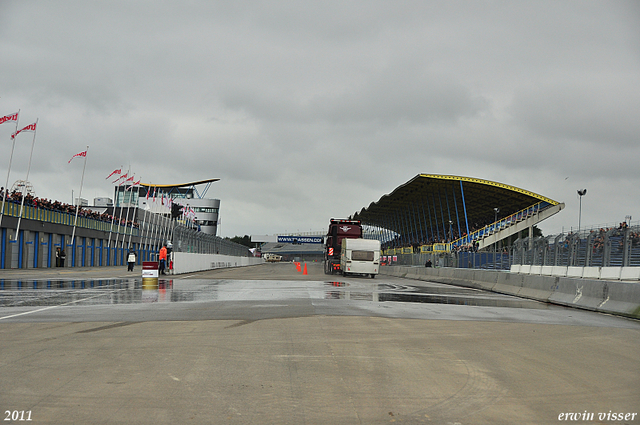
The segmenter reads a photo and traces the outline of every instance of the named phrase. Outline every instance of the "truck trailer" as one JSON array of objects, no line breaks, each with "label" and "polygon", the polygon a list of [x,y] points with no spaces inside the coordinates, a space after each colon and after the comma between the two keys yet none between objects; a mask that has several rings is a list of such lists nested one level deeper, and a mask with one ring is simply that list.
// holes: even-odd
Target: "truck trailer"
[{"label": "truck trailer", "polygon": [[325,241],[324,258],[324,270],[326,274],[340,273],[340,267],[342,243],[343,239],[351,239],[362,238],[362,226],[359,220],[336,219],[332,218]]},{"label": "truck trailer", "polygon": [[351,274],[369,275],[372,279],[379,273],[380,265],[380,254],[381,244],[379,240],[365,239],[343,239],[341,253],[341,271],[343,276]]}]

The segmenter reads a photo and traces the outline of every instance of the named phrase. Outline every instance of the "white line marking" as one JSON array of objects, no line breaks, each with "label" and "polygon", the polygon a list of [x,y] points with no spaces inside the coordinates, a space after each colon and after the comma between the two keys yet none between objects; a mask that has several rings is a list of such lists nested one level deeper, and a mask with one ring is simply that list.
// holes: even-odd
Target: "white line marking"
[{"label": "white line marking", "polygon": [[[1,317],[0,316],[0,320],[16,317],[20,316],[39,312],[55,308],[72,304],[80,302],[108,294],[109,293],[103,293],[97,295],[65,303],[58,305],[46,307],[40,309],[28,311],[7,316]],[[128,288],[123,288],[110,292],[114,292],[121,291]]]}]

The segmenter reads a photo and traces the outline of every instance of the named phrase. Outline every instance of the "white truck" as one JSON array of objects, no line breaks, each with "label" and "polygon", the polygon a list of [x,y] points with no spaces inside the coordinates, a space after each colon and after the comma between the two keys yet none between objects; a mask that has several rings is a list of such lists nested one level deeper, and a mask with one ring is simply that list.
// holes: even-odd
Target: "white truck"
[{"label": "white truck", "polygon": [[378,240],[355,238],[350,239],[344,238],[342,242],[340,262],[340,267],[342,275],[353,274],[369,275],[371,278],[375,278],[375,275],[379,273],[380,263],[380,254],[381,244]]}]

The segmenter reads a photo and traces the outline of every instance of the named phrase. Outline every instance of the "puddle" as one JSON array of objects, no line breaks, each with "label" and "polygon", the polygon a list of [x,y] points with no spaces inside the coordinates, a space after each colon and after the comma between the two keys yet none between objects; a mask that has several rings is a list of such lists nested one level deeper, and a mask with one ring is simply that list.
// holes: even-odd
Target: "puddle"
[{"label": "puddle", "polygon": [[473,297],[444,295],[422,294],[380,293],[377,298],[381,302],[398,302],[421,303],[446,304],[475,306],[498,307],[537,309],[547,309],[548,305],[540,302],[515,298],[502,297],[489,295],[485,297],[479,296]]},{"label": "puddle", "polygon": [[388,283],[358,282],[349,283],[338,281],[320,282],[276,281],[204,280],[174,281],[170,279],[159,279],[158,289],[143,288],[141,279],[68,280],[23,281],[0,279],[0,307],[50,306],[55,305],[91,305],[230,301],[276,301],[301,299],[349,300],[388,303],[420,303],[540,309],[548,308],[546,304],[504,295],[483,292],[476,289],[442,286],[417,286]]}]

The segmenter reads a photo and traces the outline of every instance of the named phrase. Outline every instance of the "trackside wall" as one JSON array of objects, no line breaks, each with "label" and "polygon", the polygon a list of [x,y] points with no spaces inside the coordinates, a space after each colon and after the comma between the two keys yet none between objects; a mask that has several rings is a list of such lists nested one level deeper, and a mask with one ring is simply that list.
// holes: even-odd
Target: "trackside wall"
[{"label": "trackside wall", "polygon": [[379,273],[393,276],[481,289],[572,307],[630,317],[640,319],[640,282],[611,281],[555,276],[530,275],[499,271],[492,271],[473,269],[435,268],[398,266],[384,266]]},{"label": "trackside wall", "polygon": [[219,268],[238,267],[260,264],[264,262],[263,258],[255,257],[242,257],[217,254],[202,254],[182,252],[173,252],[172,255],[174,273],[179,274],[208,270]]}]

